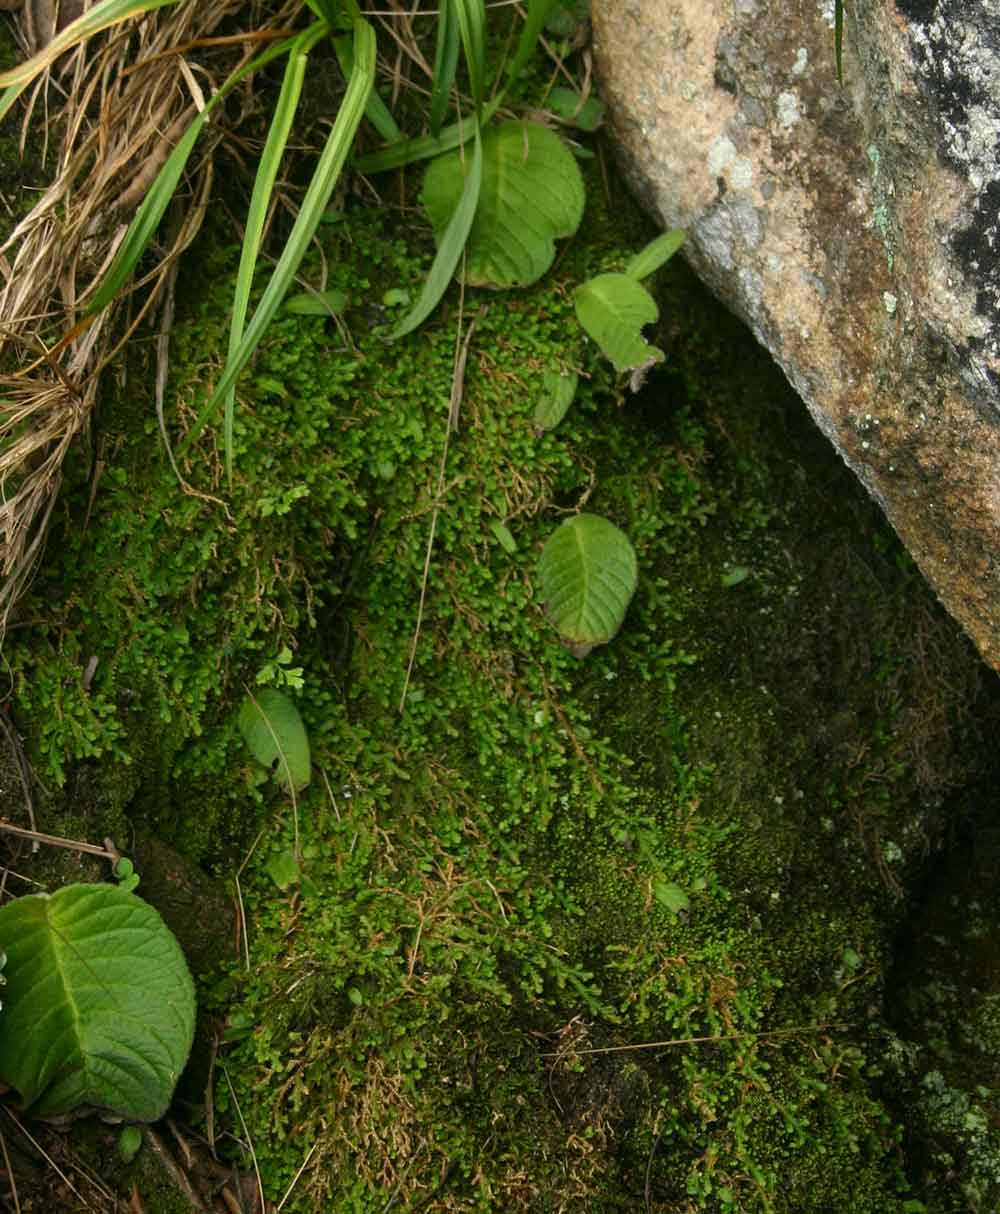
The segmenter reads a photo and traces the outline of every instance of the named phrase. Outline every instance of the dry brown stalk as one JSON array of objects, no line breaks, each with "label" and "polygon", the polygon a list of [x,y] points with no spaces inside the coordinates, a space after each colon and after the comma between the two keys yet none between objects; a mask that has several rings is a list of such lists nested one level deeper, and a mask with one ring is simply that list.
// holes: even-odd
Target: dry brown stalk
[{"label": "dry brown stalk", "polygon": [[[85,312],[154,174],[201,103],[241,64],[260,51],[262,40],[289,28],[302,5],[296,0],[274,7],[238,0],[188,0],[118,26],[64,56],[47,75],[42,106],[34,93],[31,105],[43,112],[49,105],[59,112],[60,141],[51,182],[0,249],[0,640],[13,608],[31,580],[41,555],[67,457],[86,432],[98,398],[100,372],[142,318],[157,306],[172,265],[198,233],[209,200],[213,150],[244,114],[213,115],[190,163],[186,186],[179,192],[142,274],[119,299],[88,323]],[[233,103],[246,111],[255,105],[250,90],[236,90]],[[246,41],[230,37],[234,20],[247,28]],[[19,30],[26,46],[36,30]],[[29,106],[24,121],[40,122]],[[27,21],[31,5],[13,19]]]}]

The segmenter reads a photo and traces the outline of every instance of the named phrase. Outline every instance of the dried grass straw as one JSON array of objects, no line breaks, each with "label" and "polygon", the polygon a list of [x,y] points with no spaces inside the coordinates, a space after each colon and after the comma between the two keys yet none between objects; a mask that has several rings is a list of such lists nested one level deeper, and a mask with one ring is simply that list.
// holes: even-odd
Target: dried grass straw
[{"label": "dried grass straw", "polygon": [[[40,95],[63,98],[53,180],[0,248],[0,641],[14,608],[36,571],[61,483],[64,462],[76,439],[86,432],[98,398],[100,374],[158,300],[172,265],[198,234],[211,195],[213,152],[228,131],[257,107],[249,83],[236,90],[227,115],[221,106],[207,125],[189,165],[185,185],[170,207],[140,277],[91,323],[77,329],[146,189],[196,110],[231,72],[259,51],[268,33],[289,27],[302,5],[296,0],[272,8],[258,0],[185,0],[119,25],[70,52],[47,73],[33,93],[24,120],[26,130]],[[214,36],[221,30],[247,30],[246,41]]]}]

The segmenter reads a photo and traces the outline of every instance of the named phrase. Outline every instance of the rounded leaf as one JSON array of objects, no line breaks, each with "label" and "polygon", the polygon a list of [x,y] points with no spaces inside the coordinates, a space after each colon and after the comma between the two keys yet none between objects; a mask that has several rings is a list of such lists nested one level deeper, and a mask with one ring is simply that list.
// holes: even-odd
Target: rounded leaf
[{"label": "rounded leaf", "polygon": [[265,689],[253,696],[247,695],[239,716],[239,729],[256,760],[273,771],[280,784],[287,790],[299,791],[309,783],[311,776],[311,753],[307,734],[299,713],[293,702],[284,694],[272,689]]},{"label": "rounded leaf", "polygon": [[591,514],[580,514],[563,523],[550,538],[542,552],[539,569],[542,593],[549,617],[564,639],[577,647],[581,657],[591,646],[608,642],[620,628],[637,584],[637,562],[630,540],[607,519]]},{"label": "rounded leaf", "polygon": [[0,1077],[17,1090],[24,1105],[35,1115],[65,1114],[81,1106],[94,1107],[134,1121],[154,1121],[165,1113],[193,1042],[196,1009],[193,983],[180,946],[155,909],[140,898],[111,884],[74,884],[51,895],[24,896],[0,908],[0,943],[8,956],[0,1041]]},{"label": "rounded leaf", "polygon": [[589,280],[576,289],[574,300],[578,319],[585,330],[597,343],[619,372],[634,370],[661,361],[664,356],[661,350],[649,344],[642,335],[642,327],[656,321],[659,313],[655,300],[643,286],[627,273],[605,273]]},{"label": "rounded leaf", "polygon": [[[465,281],[471,285],[503,288],[534,283],[550,268],[555,256],[555,239],[573,235],[582,220],[585,198],[583,179],[575,159],[556,133],[537,123],[508,120],[482,137],[482,181],[478,204],[466,247]],[[431,221],[439,244],[461,197],[468,154],[455,150],[433,160],[426,173],[421,197]]]},{"label": "rounded leaf", "polygon": [[542,391],[536,405],[534,416],[534,423],[537,430],[542,431],[554,429],[564,417],[575,397],[578,385],[578,375],[574,372],[563,374],[552,368],[547,368],[543,373]]}]

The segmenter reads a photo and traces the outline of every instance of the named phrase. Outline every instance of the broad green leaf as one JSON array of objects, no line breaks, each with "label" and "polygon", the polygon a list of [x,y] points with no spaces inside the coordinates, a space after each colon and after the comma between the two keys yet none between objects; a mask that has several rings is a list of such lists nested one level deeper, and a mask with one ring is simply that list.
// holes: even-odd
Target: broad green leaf
[{"label": "broad green leaf", "polygon": [[239,729],[255,760],[274,771],[276,777],[285,789],[299,791],[309,783],[311,776],[311,758],[308,737],[299,713],[292,701],[284,694],[273,689],[265,689],[255,696],[247,696],[239,715]]},{"label": "broad green leaf", "polygon": [[637,563],[634,551],[627,537],[607,519],[591,514],[580,514],[563,523],[548,540],[541,555],[539,567],[541,590],[547,613],[560,634],[583,656],[594,645],[605,643],[614,637],[620,628],[637,584]]},{"label": "broad green leaf", "polygon": [[151,905],[113,885],[74,884],[53,893],[22,897],[0,908],[0,944],[8,954],[0,1050],[0,1078],[16,1088],[24,1105],[36,1116],[67,1113],[81,1106],[92,1106],[132,1121],[155,1121],[165,1113],[193,1042],[196,1009],[194,986],[178,942]]},{"label": "broad green leaf", "polygon": [[683,244],[686,233],[681,229],[671,229],[653,240],[631,259],[625,269],[625,273],[638,281],[647,277],[669,260]]},{"label": "broad green leaf", "polygon": [[607,273],[589,280],[576,289],[574,299],[577,316],[584,329],[597,343],[619,372],[645,367],[663,359],[663,352],[645,341],[641,329],[658,318],[658,307],[652,296],[631,275],[616,273]]},{"label": "broad green leaf", "polygon": [[437,38],[428,121],[433,135],[439,135],[447,108],[456,73],[459,48],[459,33],[454,0],[440,0],[437,28]]},{"label": "broad green leaf", "polygon": [[584,100],[582,94],[570,88],[558,87],[552,89],[547,100],[547,107],[551,112],[585,132],[593,132],[599,128],[604,119],[605,107],[596,96],[592,95]]},{"label": "broad green leaf", "polygon": [[[555,256],[555,239],[574,234],[582,218],[585,199],[582,175],[571,153],[555,133],[536,123],[509,120],[490,132],[483,138],[483,167],[481,192],[466,251],[465,281],[470,285],[500,287],[527,285],[538,280],[550,267]],[[421,197],[439,242],[456,210],[466,179],[461,158],[457,152],[440,157],[427,169]]]},{"label": "broad green leaf", "polygon": [[394,329],[391,335],[394,339],[404,336],[417,328],[439,303],[453,276],[464,251],[475,216],[480,195],[483,169],[483,143],[477,127],[471,161],[458,202],[439,240],[436,255],[416,303],[407,315]]},{"label": "broad green leaf", "polygon": [[237,378],[249,361],[278,310],[328,206],[332,193],[352,144],[374,79],[376,50],[374,31],[364,20],[355,21],[354,69],[334,123],[302,202],[291,233],[260,301],[235,351],[231,353],[213,392],[178,449],[180,455],[194,442],[211,416],[217,412]]},{"label": "broad green leaf", "polygon": [[653,889],[654,895],[661,904],[676,914],[687,911],[689,907],[689,900],[683,889],[675,883],[659,881],[654,884]]},{"label": "broad green leaf", "polygon": [[322,292],[310,291],[291,296],[284,302],[283,311],[290,314],[310,316],[337,316],[343,314],[349,304],[349,297],[345,292],[335,289]]},{"label": "broad green leaf", "polygon": [[538,430],[550,430],[555,428],[563,418],[574,400],[578,384],[578,375],[574,372],[563,373],[550,368],[544,371],[542,389],[534,414],[534,424]]}]

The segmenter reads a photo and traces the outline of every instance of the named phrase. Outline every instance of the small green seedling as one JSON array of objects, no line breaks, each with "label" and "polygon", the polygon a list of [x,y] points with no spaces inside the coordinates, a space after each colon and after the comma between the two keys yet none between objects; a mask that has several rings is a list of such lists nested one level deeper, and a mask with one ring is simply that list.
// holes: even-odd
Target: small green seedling
[{"label": "small green seedling", "polygon": [[578,376],[576,372],[562,372],[557,369],[547,368],[543,373],[542,390],[537,402],[534,414],[534,423],[536,430],[542,432],[554,429],[563,419],[574,399],[578,388]]},{"label": "small green seedling", "polygon": [[120,857],[114,865],[113,872],[120,888],[126,892],[134,892],[140,881],[139,875],[135,871],[132,863],[127,857]]},{"label": "small green seedling", "polygon": [[637,584],[637,560],[630,541],[614,524],[596,515],[580,514],[562,523],[545,545],[539,563],[541,590],[548,616],[573,654],[582,658],[596,646],[609,642],[619,631]]},{"label": "small green seedling", "polygon": [[288,696],[268,687],[255,695],[247,695],[239,715],[239,730],[257,762],[272,771],[280,784],[287,790],[299,791],[307,786],[311,778],[311,757],[308,736],[298,710]]},{"label": "small green seedling", "polygon": [[574,298],[577,316],[581,325],[619,372],[641,373],[664,359],[663,351],[647,342],[642,333],[643,328],[658,319],[659,309],[653,296],[641,284],[641,279],[646,278],[673,256],[683,243],[684,233],[676,228],[658,237],[632,258],[624,272],[600,274],[577,287]]},{"label": "small green seedling", "polygon": [[130,1164],[138,1153],[142,1145],[142,1131],[137,1125],[125,1125],[120,1132],[118,1140],[118,1149],[119,1155],[125,1164]]}]

